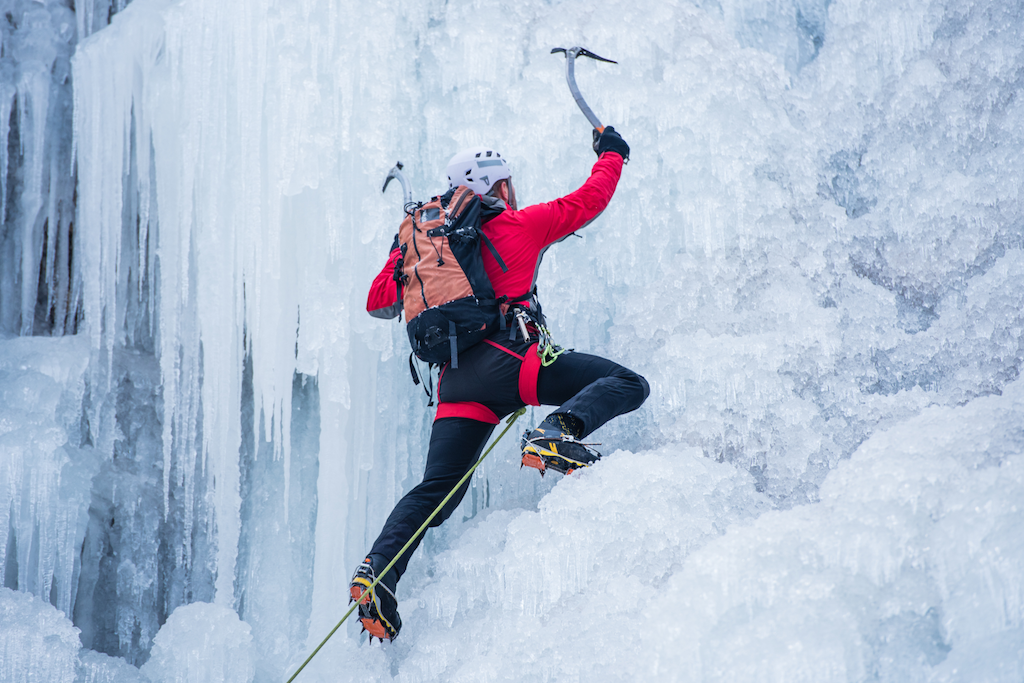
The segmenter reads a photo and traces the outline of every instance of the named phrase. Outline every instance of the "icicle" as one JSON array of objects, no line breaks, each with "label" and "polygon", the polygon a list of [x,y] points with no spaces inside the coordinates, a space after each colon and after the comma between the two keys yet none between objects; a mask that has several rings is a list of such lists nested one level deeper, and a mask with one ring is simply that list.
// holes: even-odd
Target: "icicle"
[{"label": "icicle", "polygon": [[18,90],[18,104],[19,130],[24,158],[24,188],[21,207],[21,336],[32,335],[37,291],[40,255],[36,245],[37,223],[43,202],[45,132],[49,103],[50,82],[48,69],[22,75]]},{"label": "icicle", "polygon": [[48,204],[46,212],[46,260],[42,267],[45,267],[45,280],[47,288],[47,313],[54,307],[56,295],[56,283],[57,277],[56,268],[57,260],[56,256],[59,233],[59,224],[60,218],[58,212],[60,192],[58,155],[52,153],[49,162],[49,173]]},{"label": "icicle", "polygon": [[5,219],[7,208],[6,203],[7,199],[8,141],[10,130],[10,119],[17,91],[6,82],[0,82],[0,220]]}]

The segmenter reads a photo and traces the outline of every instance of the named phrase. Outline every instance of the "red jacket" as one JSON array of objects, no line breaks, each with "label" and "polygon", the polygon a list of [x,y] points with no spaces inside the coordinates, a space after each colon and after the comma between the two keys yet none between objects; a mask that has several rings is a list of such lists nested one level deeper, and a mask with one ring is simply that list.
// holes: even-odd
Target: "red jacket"
[{"label": "red jacket", "polygon": [[[622,157],[613,152],[605,152],[593,167],[590,178],[579,189],[559,199],[518,210],[506,210],[483,224],[482,228],[509,269],[504,273],[488,249],[482,249],[485,270],[494,288],[495,296],[521,297],[532,289],[543,253],[547,247],[588,224],[604,210],[614,194],[623,164]],[[398,288],[393,278],[394,269],[400,254],[396,238],[387,263],[372,283],[367,300],[367,310],[372,316],[384,318],[394,318],[403,310]]]}]

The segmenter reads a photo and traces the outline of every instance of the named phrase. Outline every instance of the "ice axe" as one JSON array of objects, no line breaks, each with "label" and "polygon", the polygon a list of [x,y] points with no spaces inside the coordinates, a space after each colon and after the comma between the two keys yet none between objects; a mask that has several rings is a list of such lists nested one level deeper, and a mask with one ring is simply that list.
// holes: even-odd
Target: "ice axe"
[{"label": "ice axe", "polygon": [[602,134],[604,127],[585,101],[576,84],[574,74],[574,64],[577,57],[587,57],[600,61],[617,64],[614,60],[606,59],[595,54],[582,47],[577,46],[570,48],[555,48],[551,50],[551,54],[562,52],[566,57],[566,79],[570,90],[578,106],[597,132]]},{"label": "ice axe", "polygon": [[391,168],[384,182],[382,189],[382,193],[386,192],[389,183],[394,179],[398,179],[403,188],[404,198],[404,202],[403,207],[407,206],[412,203],[412,192],[410,184],[402,172],[403,165],[399,160],[395,166]]}]

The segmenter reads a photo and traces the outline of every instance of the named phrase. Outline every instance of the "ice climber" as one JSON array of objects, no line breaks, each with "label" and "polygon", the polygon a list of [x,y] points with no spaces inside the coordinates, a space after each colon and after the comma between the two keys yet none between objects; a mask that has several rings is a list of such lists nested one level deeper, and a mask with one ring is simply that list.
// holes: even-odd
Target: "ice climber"
[{"label": "ice climber", "polygon": [[[525,405],[560,406],[523,439],[523,465],[565,473],[592,464],[599,456],[579,441],[613,418],[639,408],[650,392],[645,378],[611,361],[593,355],[568,351],[560,354],[551,365],[543,366],[536,346],[541,325],[534,284],[544,250],[594,220],[610,203],[630,148],[611,126],[599,134],[595,129],[593,147],[599,157],[588,180],[579,189],[557,200],[519,209],[507,161],[496,152],[483,146],[455,154],[446,168],[451,189],[464,184],[482,198],[482,232],[489,238],[503,265],[490,250],[482,247],[484,267],[497,296],[511,302],[501,329],[457,355],[457,367],[442,365],[437,387],[438,407],[433,424],[423,480],[397,503],[363,563],[357,569],[350,586],[351,599],[358,600],[478,458],[496,423]],[[419,537],[358,607],[360,620],[371,636],[393,640],[402,628],[394,590],[419,542]],[[401,254],[397,235],[388,261],[371,286],[366,309],[375,317],[392,318],[401,314],[403,304],[393,275]],[[468,480],[430,524],[437,527],[452,514],[469,487]]]}]

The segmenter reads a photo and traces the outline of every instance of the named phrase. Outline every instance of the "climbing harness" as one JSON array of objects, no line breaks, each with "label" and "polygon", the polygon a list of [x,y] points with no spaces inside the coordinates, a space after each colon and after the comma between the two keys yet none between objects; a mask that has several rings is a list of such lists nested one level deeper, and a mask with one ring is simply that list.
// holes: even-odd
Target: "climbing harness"
[{"label": "climbing harness", "polygon": [[363,600],[377,585],[381,580],[426,529],[432,520],[470,477],[498,443],[502,439],[519,417],[525,414],[527,408],[523,407],[514,412],[506,421],[506,426],[498,436],[428,517],[405,545],[352,605],[341,619],[286,682],[292,683],[299,674],[348,618]]},{"label": "climbing harness", "polygon": [[[524,342],[532,341],[529,326],[536,330],[538,338],[537,354],[541,359],[541,366],[547,367],[554,363],[557,358],[567,350],[555,344],[549,329],[546,326],[546,320],[537,297],[537,289],[535,285],[527,294],[514,300],[508,311],[516,324],[509,324],[510,332],[509,339],[515,341],[517,328]],[[530,306],[517,305],[521,302],[530,302]]]}]

